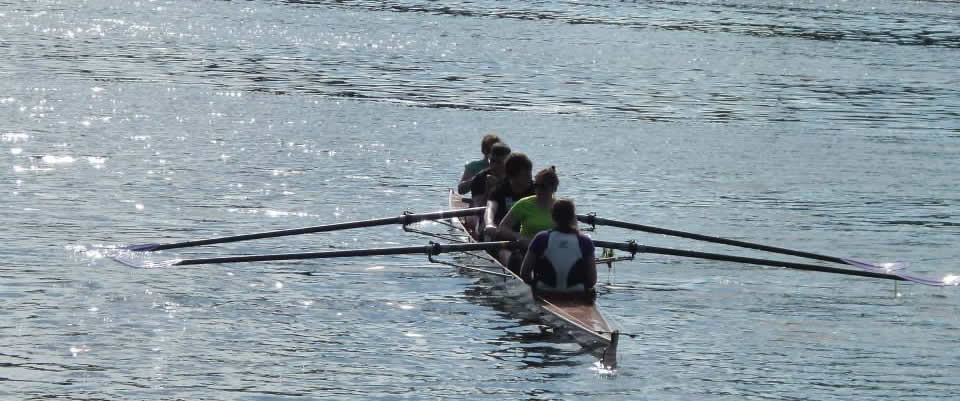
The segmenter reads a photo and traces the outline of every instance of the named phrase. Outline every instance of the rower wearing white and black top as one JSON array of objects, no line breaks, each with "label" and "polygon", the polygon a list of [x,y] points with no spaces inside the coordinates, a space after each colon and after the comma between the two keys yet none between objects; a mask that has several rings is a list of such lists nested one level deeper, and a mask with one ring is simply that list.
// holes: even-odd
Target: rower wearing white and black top
[{"label": "rower wearing white and black top", "polygon": [[530,244],[522,265],[521,277],[539,291],[547,292],[591,295],[597,279],[596,267],[594,257],[595,252],[592,240],[578,231],[574,203],[568,199],[556,200],[551,213],[555,223],[555,229],[540,232],[534,237]]}]

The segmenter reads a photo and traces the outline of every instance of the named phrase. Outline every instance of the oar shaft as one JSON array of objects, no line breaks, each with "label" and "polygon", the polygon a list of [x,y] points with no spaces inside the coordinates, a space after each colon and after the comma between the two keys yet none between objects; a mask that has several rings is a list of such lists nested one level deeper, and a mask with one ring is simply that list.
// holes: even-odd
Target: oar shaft
[{"label": "oar shaft", "polygon": [[896,275],[865,271],[854,270],[798,263],[737,256],[702,252],[658,247],[640,245],[632,242],[616,242],[593,240],[596,247],[617,249],[633,253],[650,253],[722,261],[726,261],[758,265],[781,267],[802,270],[823,272],[893,280],[906,281],[906,279]]},{"label": "oar shaft", "polygon": [[590,215],[578,215],[578,220],[584,223],[594,225],[602,225],[652,233],[679,237],[729,245],[734,246],[765,251],[830,262],[845,264],[849,264],[846,260],[837,257],[777,247],[718,237],[686,232],[651,226],[632,223],[602,218]]},{"label": "oar shaft", "polygon": [[177,266],[203,264],[248,262],[294,260],[329,258],[409,254],[420,254],[435,255],[443,253],[503,249],[509,246],[511,242],[503,241],[497,242],[488,242],[446,245],[436,244],[425,246],[419,246],[346,250],[298,253],[236,256],[180,260],[172,264]]},{"label": "oar shaft", "polygon": [[358,221],[338,223],[316,226],[256,233],[174,243],[135,247],[131,249],[146,251],[153,251],[215,244],[294,235],[323,232],[396,224],[411,224],[426,220],[434,220],[481,214],[485,208],[477,207],[421,214],[407,214],[395,217]]}]

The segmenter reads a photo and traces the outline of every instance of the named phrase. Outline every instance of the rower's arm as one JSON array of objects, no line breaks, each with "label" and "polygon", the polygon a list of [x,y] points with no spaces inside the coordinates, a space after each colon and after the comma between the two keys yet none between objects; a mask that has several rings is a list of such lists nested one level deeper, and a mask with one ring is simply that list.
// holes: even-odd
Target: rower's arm
[{"label": "rower's arm", "polygon": [[586,289],[595,288],[597,281],[597,272],[595,256],[596,256],[596,249],[590,241],[588,237],[586,243],[581,242],[581,250],[586,244],[589,247],[586,253],[583,257],[584,266],[586,269],[586,281],[584,285]]},{"label": "rower's arm", "polygon": [[486,226],[490,226],[497,227],[497,224],[495,222],[495,217],[497,213],[498,209],[498,203],[492,200],[488,200],[486,203],[486,209],[484,217]]},{"label": "rower's arm", "polygon": [[597,271],[595,259],[594,257],[589,257],[584,260],[587,271],[587,275],[586,279],[585,288],[593,288],[596,286],[597,278]]},{"label": "rower's arm", "polygon": [[534,265],[534,261],[536,257],[533,252],[528,249],[524,256],[520,273],[520,277],[527,283],[532,285],[533,278],[532,275]]},{"label": "rower's arm", "polygon": [[498,232],[500,236],[503,240],[511,241],[518,240],[521,238],[518,232],[514,231],[513,228],[517,223],[516,218],[513,213],[513,208],[510,209],[501,221],[498,227]]},{"label": "rower's arm", "polygon": [[485,203],[487,208],[484,214],[484,233],[487,234],[489,240],[497,240],[497,226],[495,222],[495,218],[499,206],[497,202],[489,200]]},{"label": "rower's arm", "polygon": [[470,172],[466,167],[463,172],[458,185],[457,190],[460,195],[463,195],[470,191],[473,178],[474,174]]}]

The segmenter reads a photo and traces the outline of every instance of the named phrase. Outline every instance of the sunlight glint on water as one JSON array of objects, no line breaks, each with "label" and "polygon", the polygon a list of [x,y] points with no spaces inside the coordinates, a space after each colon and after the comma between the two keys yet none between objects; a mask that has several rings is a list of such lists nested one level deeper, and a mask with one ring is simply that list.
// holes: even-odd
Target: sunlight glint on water
[{"label": "sunlight glint on water", "polygon": [[[0,82],[0,165],[7,170],[0,223],[7,228],[0,267],[0,399],[474,399],[740,400],[745,399],[950,399],[960,397],[956,370],[957,290],[645,254],[601,273],[600,305],[632,338],[622,338],[619,370],[605,373],[569,338],[552,335],[488,284],[414,256],[200,266],[167,266],[177,259],[427,244],[431,239],[388,226],[142,254],[119,248],[131,244],[171,242],[440,210],[464,163],[477,157],[480,136],[494,131],[541,167],[558,166],[561,196],[574,198],[583,213],[875,262],[909,262],[908,274],[956,280],[957,204],[960,10],[951,2],[712,2],[650,3],[646,2],[272,1],[191,3],[91,0],[76,8],[51,0],[1,6],[4,65]],[[759,257],[768,255],[602,227],[594,238]]]}]

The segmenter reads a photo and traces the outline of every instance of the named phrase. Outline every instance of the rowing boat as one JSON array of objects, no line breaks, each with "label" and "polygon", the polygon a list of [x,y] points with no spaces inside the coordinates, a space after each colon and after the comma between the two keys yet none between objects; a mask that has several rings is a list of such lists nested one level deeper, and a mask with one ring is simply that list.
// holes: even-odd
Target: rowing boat
[{"label": "rowing boat", "polygon": [[[511,243],[507,241],[482,242],[466,228],[465,221],[482,213],[483,207],[468,208],[464,199],[451,190],[449,197],[450,210],[422,214],[405,213],[400,216],[245,234],[161,244],[140,244],[104,249],[117,251],[111,258],[125,265],[137,268],[159,268],[190,265],[391,255],[426,254],[430,261],[459,268],[461,272],[477,271],[492,278],[502,279],[508,298],[523,298],[518,303],[538,313],[544,323],[566,331],[592,352],[599,352],[599,367],[613,370],[617,363],[617,347],[620,334],[590,300],[535,294],[521,278],[497,261],[496,252],[510,248]],[[577,216],[579,221],[592,226],[602,225],[698,240],[854,266],[861,270],[678,249],[639,245],[636,241],[618,242],[593,240],[594,246],[605,250],[597,261],[609,264],[615,261],[630,260],[638,253],[679,256],[707,260],[724,261],[902,281],[909,281],[932,286],[960,286],[960,276],[950,274],[940,279],[905,275],[901,264],[874,264],[838,257],[644,225],[623,221],[602,218],[590,214]],[[231,256],[137,262],[128,258],[138,258],[155,251],[321,232],[387,225],[400,224],[405,230],[460,243],[456,244],[431,243],[427,246],[352,249],[309,252]],[[453,228],[454,234],[423,231],[410,226],[422,221],[435,221]],[[483,265],[468,265],[435,258],[438,254],[463,254],[475,261],[484,261]],[[629,252],[629,256],[614,256],[613,249]]]},{"label": "rowing boat", "polygon": [[[597,307],[596,303],[578,297],[548,296],[540,293],[534,294],[518,275],[499,262],[495,254],[491,252],[491,257],[485,259],[492,269],[501,273],[500,275],[509,281],[521,283],[531,295],[536,308],[545,322],[569,332],[575,340],[585,346],[599,349],[600,363],[605,369],[615,369],[617,361],[617,348],[619,337],[619,333]],[[474,236],[473,231],[466,228],[464,217],[453,218],[454,226],[470,242],[480,242],[483,240]],[[452,189],[449,194],[449,205],[451,209],[460,209],[470,207],[458,193]]]}]

